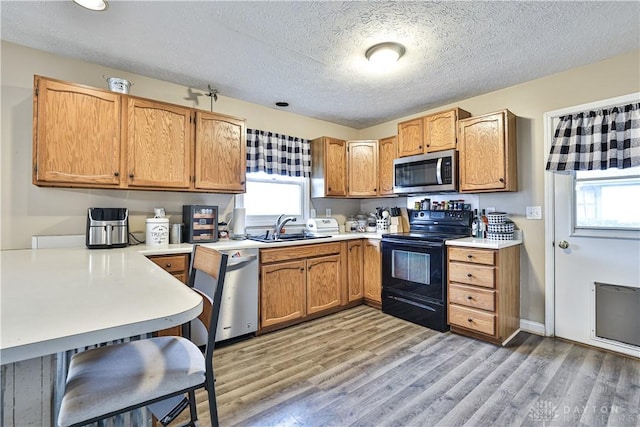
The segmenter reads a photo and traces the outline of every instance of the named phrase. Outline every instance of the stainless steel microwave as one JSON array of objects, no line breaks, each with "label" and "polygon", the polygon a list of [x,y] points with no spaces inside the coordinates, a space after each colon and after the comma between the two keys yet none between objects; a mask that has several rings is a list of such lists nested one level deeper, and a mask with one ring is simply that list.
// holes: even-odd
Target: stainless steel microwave
[{"label": "stainless steel microwave", "polygon": [[411,156],[400,158],[394,160],[394,172],[393,177],[394,193],[401,194],[413,194],[447,192],[456,192],[458,188],[458,158],[456,150],[448,150],[438,152]]}]

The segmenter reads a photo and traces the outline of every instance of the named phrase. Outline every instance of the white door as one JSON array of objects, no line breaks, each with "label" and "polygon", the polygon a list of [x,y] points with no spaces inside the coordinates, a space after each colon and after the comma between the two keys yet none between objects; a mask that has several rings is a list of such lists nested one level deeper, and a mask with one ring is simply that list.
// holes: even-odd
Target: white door
[{"label": "white door", "polygon": [[[546,301],[545,326],[547,335],[553,335],[586,344],[640,357],[640,347],[596,336],[596,282],[621,287],[630,287],[635,295],[640,291],[640,232],[637,228],[640,217],[640,201],[638,187],[633,187],[634,181],[626,189],[632,192],[627,198],[618,196],[617,201],[603,203],[609,215],[620,216],[624,221],[636,223],[633,227],[625,226],[617,228],[609,224],[601,228],[585,222],[585,212],[594,201],[585,197],[584,185],[576,194],[576,176],[579,186],[592,179],[595,186],[606,183],[581,172],[576,175],[564,175],[545,172],[545,198],[547,206],[546,216],[549,220],[545,226],[546,252],[545,297]],[[545,153],[549,152],[557,120],[560,116],[576,112],[591,110],[637,101],[640,94],[635,94],[545,113]],[[640,170],[627,169],[622,171],[612,169],[606,174],[640,175]]]},{"label": "white door", "polygon": [[[554,227],[555,243],[553,247],[555,263],[555,335],[564,338],[640,357],[640,348],[632,346],[613,340],[602,339],[596,335],[595,282],[635,288],[640,292],[640,241],[633,238],[594,237],[580,234],[598,234],[595,230],[589,232],[573,228],[574,196],[574,179],[572,175],[555,175],[555,223]],[[629,201],[629,206],[622,208],[627,212],[638,215],[638,208],[634,209],[632,205],[639,202],[637,197],[635,201]]]}]

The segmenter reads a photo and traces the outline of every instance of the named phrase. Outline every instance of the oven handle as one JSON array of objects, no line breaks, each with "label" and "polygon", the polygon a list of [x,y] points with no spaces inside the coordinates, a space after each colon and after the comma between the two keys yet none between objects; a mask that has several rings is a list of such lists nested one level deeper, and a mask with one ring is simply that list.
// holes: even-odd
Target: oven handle
[{"label": "oven handle", "polygon": [[421,240],[414,240],[402,239],[385,237],[381,239],[384,244],[385,242],[400,245],[411,247],[417,246],[418,247],[425,247],[440,248],[444,246],[444,242],[433,242]]},{"label": "oven handle", "polygon": [[387,298],[395,300],[423,308],[429,310],[433,312],[437,311],[433,308],[429,306],[413,301],[400,297],[393,296],[391,295],[387,295]]}]

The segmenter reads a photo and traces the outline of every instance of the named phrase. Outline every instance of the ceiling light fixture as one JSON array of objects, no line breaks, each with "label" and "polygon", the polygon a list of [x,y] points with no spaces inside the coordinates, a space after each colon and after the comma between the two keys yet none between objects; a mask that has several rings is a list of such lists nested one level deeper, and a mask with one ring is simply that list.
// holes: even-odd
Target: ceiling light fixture
[{"label": "ceiling light fixture", "polygon": [[374,45],[367,49],[365,56],[372,64],[379,65],[389,65],[398,61],[406,51],[404,46],[396,42],[385,42]]},{"label": "ceiling light fixture", "polygon": [[103,11],[108,8],[108,4],[106,0],[73,0],[73,2],[87,9],[94,11]]}]

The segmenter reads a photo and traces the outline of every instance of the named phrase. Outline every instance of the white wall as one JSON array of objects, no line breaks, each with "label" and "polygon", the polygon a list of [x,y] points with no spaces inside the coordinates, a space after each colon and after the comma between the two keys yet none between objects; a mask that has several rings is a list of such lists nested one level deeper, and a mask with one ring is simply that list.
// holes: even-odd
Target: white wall
[{"label": "white wall", "polygon": [[[229,210],[233,202],[232,195],[182,193],[176,192],[74,189],[35,187],[31,182],[32,154],[32,106],[33,78],[35,74],[107,89],[107,85],[103,76],[115,76],[125,78],[134,83],[129,93],[138,96],[206,110],[210,110],[210,97],[199,96],[199,106],[187,99],[187,87],[51,54],[2,41],[1,48],[1,128],[0,175],[0,249],[16,249],[30,247],[31,235],[50,234],[84,234],[87,207],[126,207],[130,209],[130,229],[135,232],[144,232],[144,219],[152,214],[154,207],[164,207],[169,215],[180,216],[183,204],[217,204],[223,212]],[[221,95],[213,106],[215,112],[246,118],[247,127],[261,129],[311,139],[319,136],[328,135],[346,139],[355,139],[357,131],[347,127],[241,101]],[[343,210],[348,211],[356,202],[350,201]]]},{"label": "white wall", "polygon": [[[32,110],[33,75],[37,74],[92,86],[107,88],[103,76],[125,77],[134,83],[130,93],[139,96],[209,110],[209,97],[200,96],[199,106],[183,98],[188,97],[186,87],[34,50],[3,41],[1,45],[1,91],[0,212],[0,250],[30,247],[30,236],[34,234],[85,234],[85,209],[91,206],[123,206],[132,209],[132,231],[142,231],[145,217],[157,206],[165,207],[168,213],[179,214],[182,204],[198,203],[219,205],[223,211],[232,201],[232,196],[165,192],[40,188],[31,184]],[[640,52],[636,51],[621,56],[458,102],[414,115],[418,116],[456,106],[478,115],[506,108],[517,116],[518,164],[519,191],[514,193],[479,194],[478,198],[480,206],[506,211],[524,233],[525,244],[521,252],[521,314],[524,319],[542,323],[544,319],[544,221],[525,220],[525,206],[543,205],[544,195],[543,112],[640,91]],[[213,111],[245,118],[248,126],[306,138],[313,138],[324,135],[347,139],[380,138],[397,134],[397,123],[410,117],[391,121],[359,131],[346,127],[229,98],[221,95]],[[406,206],[407,198],[360,200],[313,199],[312,204],[321,216],[328,206],[339,216],[370,210],[376,206]]]},{"label": "white wall", "polygon": [[521,314],[524,319],[544,323],[544,280],[545,276],[544,247],[545,221],[525,219],[525,206],[544,206],[544,170],[546,163],[544,150],[543,117],[545,112],[640,91],[640,50],[614,58],[485,94],[411,116],[390,121],[361,131],[359,137],[363,139],[381,137],[396,134],[398,122],[455,106],[462,108],[475,116],[507,108],[517,116],[518,193],[478,193],[480,207],[494,207],[499,211],[507,212],[509,216],[524,233],[524,246],[521,250]]}]

